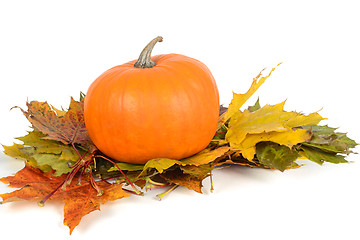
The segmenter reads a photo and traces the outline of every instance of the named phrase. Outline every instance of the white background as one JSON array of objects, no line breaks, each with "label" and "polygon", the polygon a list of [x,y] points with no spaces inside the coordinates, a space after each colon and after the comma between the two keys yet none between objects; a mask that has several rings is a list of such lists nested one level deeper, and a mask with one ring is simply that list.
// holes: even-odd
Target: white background
[{"label": "white background", "polygon": [[[246,105],[253,104],[259,95],[262,104],[275,104],[287,99],[286,109],[309,113],[322,109],[320,113],[329,120],[322,122],[339,129],[360,142],[359,114],[359,88],[360,42],[359,31],[360,19],[358,1],[212,1],[208,0],[154,1],[48,1],[8,1],[0,0],[0,144],[11,145],[16,137],[25,135],[29,125],[19,110],[8,111],[13,106],[25,107],[26,100],[47,101],[57,107],[67,107],[71,96],[78,97],[80,91],[85,92],[92,81],[109,68],[137,58],[143,47],[153,38],[160,35],[165,39],[155,47],[153,54],[168,53],[179,53],[198,59],[210,68],[217,82],[222,103],[226,105],[230,102],[233,91],[242,93],[247,90],[253,78],[265,67],[269,70],[278,63],[283,62],[250,101]],[[308,161],[304,167],[282,173],[275,171],[237,167],[219,170],[214,173],[215,193],[209,193],[209,179],[204,180],[204,194],[199,194],[180,187],[163,201],[156,200],[157,191],[148,192],[143,198],[134,196],[103,205],[101,210],[85,216],[70,238],[67,227],[62,224],[62,206],[50,202],[43,208],[38,208],[35,202],[22,202],[0,205],[0,223],[1,235],[16,239],[32,237],[42,239],[226,239],[359,239],[360,199],[359,194],[360,164],[358,155],[352,155],[347,158],[354,163],[338,165],[326,164],[319,166]],[[11,175],[23,167],[23,163],[0,153],[0,177]],[[0,193],[11,191],[4,184],[0,184]]]}]

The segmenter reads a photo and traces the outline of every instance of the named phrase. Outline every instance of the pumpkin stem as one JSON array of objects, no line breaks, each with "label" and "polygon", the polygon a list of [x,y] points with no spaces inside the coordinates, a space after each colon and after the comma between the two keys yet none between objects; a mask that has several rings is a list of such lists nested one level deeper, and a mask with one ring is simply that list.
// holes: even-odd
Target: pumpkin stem
[{"label": "pumpkin stem", "polygon": [[159,36],[155,38],[148,44],[146,46],[141,53],[137,61],[134,65],[135,68],[151,68],[155,66],[156,64],[155,62],[151,60],[151,53],[154,47],[157,42],[162,42],[163,38],[160,36]]}]

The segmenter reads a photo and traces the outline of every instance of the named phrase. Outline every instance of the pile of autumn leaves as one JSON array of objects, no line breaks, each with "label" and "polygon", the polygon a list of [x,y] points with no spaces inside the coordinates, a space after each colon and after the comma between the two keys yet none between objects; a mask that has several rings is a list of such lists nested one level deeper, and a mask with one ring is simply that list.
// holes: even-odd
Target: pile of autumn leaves
[{"label": "pile of autumn leaves", "polygon": [[305,114],[283,111],[284,103],[260,106],[259,102],[243,111],[239,110],[272,73],[274,69],[266,76],[258,75],[253,81],[249,90],[244,94],[233,94],[233,98],[228,108],[221,108],[221,114],[219,118],[218,130],[212,141],[206,149],[193,156],[180,160],[161,158],[151,160],[144,165],[117,162],[115,166],[111,160],[98,151],[91,141],[86,130],[83,117],[83,105],[84,95],[80,96],[80,101],[71,100],[68,111],[56,109],[45,102],[33,101],[27,104],[27,110],[20,109],[31,123],[33,131],[22,137],[16,138],[24,143],[11,146],[3,146],[6,154],[15,158],[25,160],[25,167],[14,175],[0,179],[11,187],[20,188],[10,193],[0,194],[4,203],[19,200],[37,200],[42,204],[48,199],[53,200],[57,199],[64,201],[64,224],[68,226],[71,233],[83,216],[95,210],[99,210],[101,204],[135,194],[144,194],[137,189],[147,190],[154,188],[165,188],[164,193],[157,196],[161,198],[179,185],[201,193],[202,181],[209,176],[212,184],[212,170],[225,166],[238,165],[283,170],[299,167],[295,160],[305,158],[320,164],[325,162],[338,163],[346,163],[345,157],[357,144],[343,133],[339,133],[333,128],[318,125],[323,118],[317,113]]}]

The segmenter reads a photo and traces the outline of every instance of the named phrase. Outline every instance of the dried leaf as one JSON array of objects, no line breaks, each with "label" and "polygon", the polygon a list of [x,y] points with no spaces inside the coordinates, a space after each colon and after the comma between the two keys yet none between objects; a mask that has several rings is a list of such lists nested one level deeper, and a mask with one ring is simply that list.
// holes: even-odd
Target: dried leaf
[{"label": "dried leaf", "polygon": [[224,105],[220,105],[219,116],[219,117],[224,113],[226,112],[228,108],[223,106]]},{"label": "dried leaf", "polygon": [[210,165],[212,164],[203,164],[205,165],[194,166],[196,165],[191,165],[181,166],[180,169],[184,172],[182,173],[193,175],[199,178],[203,178],[202,179],[206,178],[210,174],[213,169],[214,168]]},{"label": "dried leaf", "polygon": [[249,106],[248,109],[250,112],[254,112],[260,109],[261,108],[259,98],[258,98],[256,102],[253,106]]},{"label": "dried leaf", "polygon": [[[80,186],[73,182],[64,190],[60,190],[53,195],[50,199],[62,200],[65,204],[64,209],[64,224],[70,228],[70,235],[83,216],[95,210],[100,210],[100,205],[120,198],[130,196],[125,192],[123,190],[121,184],[111,184],[104,181],[98,182],[98,185],[104,193],[102,196],[98,196],[98,192],[93,188],[90,182],[84,176]],[[0,180],[4,183],[9,184],[10,187],[21,188],[10,193],[0,194],[0,196],[3,200],[2,203],[11,202],[21,200],[39,200],[50,193],[55,189],[65,180],[66,176],[64,175],[55,178],[51,173],[45,173],[38,169],[33,167],[26,163],[24,168],[18,172],[13,176],[2,178]]]},{"label": "dried leaf", "polygon": [[335,153],[342,153],[347,154],[351,153],[350,149],[355,147],[357,144],[355,141],[346,136],[346,134],[344,133],[335,132],[336,128],[331,128],[326,125],[324,126],[311,125],[307,126],[304,126],[304,128],[309,128],[312,132],[312,137],[310,141],[303,143],[303,145],[310,147],[316,148],[326,152]]},{"label": "dried leaf", "polygon": [[321,165],[325,162],[336,163],[346,163],[345,154],[349,154],[353,152],[349,150],[357,145],[355,141],[346,136],[346,134],[344,133],[335,132],[336,128],[331,128],[326,125],[324,126],[311,125],[309,126],[304,126],[304,128],[310,128],[312,131],[312,137],[309,141],[301,143],[299,148],[304,156],[313,161]]},{"label": "dried leaf", "polygon": [[[69,164],[75,163],[79,158],[78,154],[72,147],[57,141],[45,139],[46,135],[38,131],[34,130],[35,131],[30,132],[25,136],[16,139],[23,141],[24,146],[18,144],[11,147],[7,147],[8,152],[10,148],[13,152],[10,153],[12,157],[20,158],[29,162],[33,166],[39,168],[43,171],[47,172],[51,170],[55,170],[54,176],[59,176],[63,174],[71,171]],[[83,150],[79,149],[77,150],[82,156],[85,152]]]},{"label": "dried leaf", "polygon": [[181,165],[191,165],[198,166],[202,165],[207,164],[213,161],[227,153],[230,149],[230,147],[226,146],[222,146],[224,147],[215,148],[217,149],[212,150],[208,148],[190,157],[181,160]]},{"label": "dried leaf", "polygon": [[177,160],[165,158],[156,158],[158,159],[153,159],[148,161],[145,165],[142,171],[139,176],[143,176],[146,175],[147,171],[150,169],[156,169],[159,173],[163,173],[164,171],[165,170],[171,167],[176,164],[181,164],[181,162]]},{"label": "dried leaf", "polygon": [[232,117],[229,123],[229,128],[225,138],[230,144],[231,147],[233,144],[240,143],[245,139],[247,134],[257,134],[265,132],[278,131],[276,132],[288,131],[290,128],[285,125],[286,120],[296,115],[296,113],[286,112],[283,111],[283,106],[285,102],[272,106],[266,105],[260,109],[254,112],[251,112],[247,110],[242,111],[237,111]]},{"label": "dried leaf", "polygon": [[105,203],[109,201],[113,201],[121,198],[131,196],[122,189],[122,184],[115,183],[111,184],[104,181],[97,183],[99,187],[104,193],[99,197],[97,191],[93,188],[89,182],[86,183],[79,186],[69,186],[69,190],[63,191],[54,196],[54,199],[60,199],[65,202],[64,209],[64,224],[68,226],[71,234],[74,229],[80,222],[83,216],[84,216],[95,210],[100,210],[100,205]]},{"label": "dried leaf", "polygon": [[161,173],[175,165],[181,166],[192,165],[197,166],[204,165],[216,160],[219,156],[220,157],[226,153],[230,148],[226,146],[227,147],[222,147],[212,150],[208,148],[190,157],[182,159],[183,160],[177,160],[165,158],[160,158],[149,160],[145,165],[139,177],[141,176],[145,176],[150,169],[155,169],[158,171],[157,172]]},{"label": "dried leaf", "polygon": [[39,165],[35,159],[29,155],[29,149],[32,149],[28,147],[26,147],[20,144],[15,143],[11,146],[7,146],[3,145],[5,155],[6,154],[14,158],[27,161],[30,165],[39,169],[45,172],[48,172],[52,170],[50,166],[46,165]]},{"label": "dried leaf", "polygon": [[[1,181],[19,189],[10,193],[0,194],[3,199],[2,203],[20,200],[40,200],[46,196],[51,200],[57,199],[64,201],[64,224],[70,228],[70,234],[80,222],[83,216],[95,210],[99,210],[101,204],[128,196],[123,190],[121,184],[111,184],[103,180],[95,182],[92,174],[102,177],[117,178],[123,179],[133,187],[135,193],[139,190],[132,184],[134,183],[141,187],[159,188],[174,185],[161,196],[181,185],[200,193],[203,179],[210,176],[213,169],[234,165],[277,169],[281,171],[300,166],[295,162],[297,158],[305,157],[320,164],[324,162],[341,163],[346,162],[344,154],[349,154],[357,144],[343,133],[336,133],[335,129],[324,126],[316,126],[323,119],[317,112],[306,115],[294,112],[284,112],[284,102],[276,105],[267,105],[261,107],[258,99],[254,106],[250,106],[247,110],[241,111],[241,107],[257,90],[272,73],[275,69],[274,67],[267,76],[258,75],[253,81],[248,91],[244,94],[233,93],[233,98],[228,108],[220,106],[220,113],[217,131],[212,141],[206,149],[188,158],[177,160],[164,158],[152,159],[144,165],[117,162],[115,168],[111,159],[97,151],[86,130],[83,113],[84,93],[80,93],[80,103],[72,98],[68,111],[58,109],[44,102],[33,101],[27,104],[27,111],[20,108],[35,130],[17,139],[23,141],[25,145],[15,144],[11,146],[4,146],[5,153],[13,157],[25,160],[25,167],[14,176],[0,179]],[[87,149],[90,153],[86,159],[79,158],[79,154],[84,156]],[[82,185],[77,185],[72,179],[80,176],[79,181]],[[124,175],[118,176],[121,171],[125,171]],[[74,164],[73,168],[69,168],[68,164]],[[63,191],[64,183],[69,183]]]},{"label": "dried leaf", "polygon": [[320,121],[325,120],[327,119],[325,118],[324,118],[319,114],[316,112],[306,115],[298,113],[297,114],[296,116],[290,119],[286,122],[286,125],[291,128],[292,128],[309,125],[315,125],[319,124]]},{"label": "dried leaf", "polygon": [[313,113],[306,115],[294,112],[287,112],[283,110],[285,102],[274,105],[267,105],[252,112],[248,110],[239,111],[234,114],[230,120],[228,130],[224,139],[230,144],[231,149],[239,151],[246,158],[251,161],[255,156],[256,151],[255,147],[257,143],[267,141],[273,142],[290,147],[302,142],[310,140],[312,134],[307,131],[311,128],[305,129],[296,129],[299,127],[309,123],[314,124],[318,124],[323,118],[317,113]]},{"label": "dried leaf", "polygon": [[276,169],[283,171],[291,167],[296,159],[299,157],[299,153],[297,151],[285,146],[270,142],[262,142],[256,145],[256,153],[257,157],[260,162],[261,163],[271,168]]},{"label": "dried leaf", "polygon": [[[254,78],[252,84],[249,89],[245,94],[239,94],[233,93],[233,99],[232,99],[226,112],[220,116],[218,124],[218,129],[220,129],[223,124],[233,116],[233,114],[237,112],[243,105],[258,89],[265,81],[271,74],[275,69],[274,67],[267,76],[261,76],[262,73],[260,72],[257,77]],[[278,67],[281,63],[277,65]]]},{"label": "dried leaf", "polygon": [[171,183],[178,185],[184,186],[191,190],[193,190],[199,193],[203,193],[201,192],[203,178],[190,174],[186,174],[183,172],[178,168],[172,171],[167,171],[160,175],[162,177]]},{"label": "dried leaf", "polygon": [[257,143],[266,141],[270,142],[274,142],[289,147],[291,147],[299,143],[309,140],[312,136],[304,129],[296,129],[294,130],[290,130],[283,132],[276,132],[276,131],[260,133],[261,134],[248,134],[244,140],[238,145],[234,144],[233,143],[232,147],[240,152],[248,160],[252,161],[255,156],[256,151],[256,147],[255,147]]},{"label": "dried leaf", "polygon": [[229,123],[229,129],[226,135],[225,139],[232,144],[237,143],[241,143],[245,138],[247,134],[259,134],[265,132],[270,132],[274,131],[279,132],[283,132],[288,131],[295,127],[306,125],[309,123],[314,124],[318,124],[323,118],[319,114],[315,113],[310,114],[306,116],[299,113],[293,112],[287,112],[283,110],[285,102],[274,105],[266,105],[254,112],[246,110],[242,112],[240,111],[234,114]]},{"label": "dried leaf", "polygon": [[57,116],[61,117],[65,115],[66,113],[66,111],[62,109],[60,110],[51,105],[51,107],[55,112]]},{"label": "dried leaf", "polygon": [[56,112],[51,108],[48,103],[44,102],[33,101],[27,104],[28,110],[26,111],[20,108],[29,121],[32,125],[34,129],[43,133],[47,135],[44,139],[49,139],[59,141],[65,144],[77,144],[81,145],[90,150],[93,150],[95,147],[90,139],[85,126],[83,112],[83,101],[78,102],[71,98],[70,106],[68,110],[65,114],[61,112],[58,116]]},{"label": "dried leaf", "polygon": [[[132,171],[141,171],[143,170],[145,165],[139,164],[134,164],[122,162],[116,162],[116,164],[121,170]],[[114,166],[112,166],[109,170],[108,168],[108,172],[114,171],[118,171],[118,168]]]},{"label": "dried leaf", "polygon": [[347,163],[348,161],[346,160],[344,155],[342,155],[335,153],[323,151],[318,148],[309,147],[305,146],[302,146],[301,149],[303,151],[302,154],[308,158],[308,159],[321,165],[325,162],[336,163],[334,164],[343,163]]}]

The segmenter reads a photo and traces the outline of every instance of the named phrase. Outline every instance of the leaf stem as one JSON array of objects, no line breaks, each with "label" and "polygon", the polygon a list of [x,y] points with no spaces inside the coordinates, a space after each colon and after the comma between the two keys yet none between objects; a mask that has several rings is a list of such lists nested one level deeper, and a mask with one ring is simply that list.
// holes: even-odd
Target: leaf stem
[{"label": "leaf stem", "polygon": [[211,170],[210,172],[210,180],[211,188],[210,186],[210,191],[212,194],[214,190],[213,181],[213,175]]},{"label": "leaf stem", "polygon": [[148,180],[146,181],[153,185],[162,186],[164,185],[164,183],[160,183],[153,180],[149,177],[150,178],[145,179]]},{"label": "leaf stem", "polygon": [[213,136],[215,136],[228,132],[226,131],[223,131],[221,132],[214,133],[216,134]]},{"label": "leaf stem", "polygon": [[135,195],[141,195],[141,196],[144,194],[139,194],[136,192],[128,189],[122,188],[124,191]]},{"label": "leaf stem", "polygon": [[150,184],[146,186],[146,190],[147,190],[150,189],[148,190],[154,189],[158,189],[166,187],[170,185],[169,183],[161,185],[156,185]]},{"label": "leaf stem", "polygon": [[87,151],[82,157],[79,152],[79,159],[76,163],[71,166],[70,167],[70,168],[74,168],[75,167],[83,160],[86,155],[86,153],[87,155],[89,151]]},{"label": "leaf stem", "polygon": [[73,148],[79,157],[82,158],[81,154],[79,152],[75,146],[74,142],[71,143],[71,144]]},{"label": "leaf stem", "polygon": [[165,196],[174,190],[179,186],[174,184],[174,186],[173,186],[165,192],[157,195],[158,198],[159,196],[159,200],[162,200],[164,196]]},{"label": "leaf stem", "polygon": [[69,186],[73,178],[80,169],[81,169],[82,165],[80,164],[70,172],[67,176],[62,185],[62,190],[65,191],[67,186]]},{"label": "leaf stem", "polygon": [[[83,160],[83,159],[80,161],[79,162],[75,168],[74,167],[70,173],[68,173],[68,174],[63,182],[57,186],[54,190],[47,195],[40,201],[38,203],[39,206],[44,206],[45,202],[61,188],[64,192],[66,190],[66,186],[70,185],[71,182],[73,178],[80,169],[84,167],[83,171],[82,170],[82,174],[83,172],[85,168],[84,166],[87,165],[88,167],[88,162],[91,162],[92,159],[94,154],[97,152],[95,150],[94,152],[85,159],[87,160]],[[96,189],[95,186],[94,188]],[[89,159],[90,157],[90,161]]]},{"label": "leaf stem", "polygon": [[[112,176],[114,177],[110,177],[103,179],[99,180],[101,181],[106,181],[107,182],[109,180],[118,178],[121,176]],[[126,181],[123,179],[120,180],[118,180],[118,183],[122,183]]]},{"label": "leaf stem", "polygon": [[90,177],[90,180],[91,184],[96,191],[97,191],[97,195],[98,197],[103,195],[103,190],[100,189],[98,185],[97,185],[95,180],[93,176],[91,171],[88,173]]},{"label": "leaf stem", "polygon": [[81,185],[82,179],[82,177],[86,169],[85,166],[80,173],[78,179],[77,183],[75,184],[77,185]]},{"label": "leaf stem", "polygon": [[120,168],[115,162],[104,156],[100,155],[97,156],[100,157],[108,161],[114,165],[120,172],[131,186],[138,196],[139,195],[143,195],[143,193],[136,188],[135,185],[131,182]]}]

